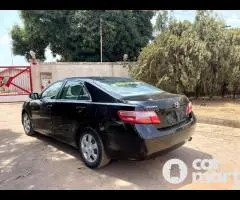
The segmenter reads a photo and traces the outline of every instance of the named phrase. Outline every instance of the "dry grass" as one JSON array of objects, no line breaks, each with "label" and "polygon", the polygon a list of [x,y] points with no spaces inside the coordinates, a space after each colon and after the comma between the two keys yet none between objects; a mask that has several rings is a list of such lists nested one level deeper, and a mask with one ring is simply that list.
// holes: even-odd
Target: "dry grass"
[{"label": "dry grass", "polygon": [[223,99],[221,100],[216,100],[212,101],[206,100],[193,100],[193,109],[200,122],[208,123],[212,124],[229,126],[233,127],[240,128],[240,101],[238,100]]}]

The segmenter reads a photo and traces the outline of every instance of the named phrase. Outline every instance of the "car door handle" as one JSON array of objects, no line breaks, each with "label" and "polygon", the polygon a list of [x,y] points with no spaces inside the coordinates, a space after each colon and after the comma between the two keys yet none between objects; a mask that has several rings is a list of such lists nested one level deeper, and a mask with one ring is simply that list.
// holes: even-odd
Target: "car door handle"
[{"label": "car door handle", "polygon": [[81,112],[83,110],[87,108],[84,106],[76,106],[75,108],[77,112]]},{"label": "car door handle", "polygon": [[48,107],[46,108],[51,109],[53,105],[51,104],[46,106]]},{"label": "car door handle", "polygon": [[83,106],[76,106],[76,109],[85,109],[87,107]]}]

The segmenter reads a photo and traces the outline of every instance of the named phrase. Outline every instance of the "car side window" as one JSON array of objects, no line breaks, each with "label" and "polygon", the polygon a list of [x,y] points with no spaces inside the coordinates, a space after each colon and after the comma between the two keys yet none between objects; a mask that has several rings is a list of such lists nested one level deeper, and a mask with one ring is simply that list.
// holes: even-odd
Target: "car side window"
[{"label": "car side window", "polygon": [[54,83],[50,86],[42,93],[41,97],[42,99],[46,98],[55,99],[61,87],[63,82],[58,82]]},{"label": "car side window", "polygon": [[62,91],[62,95],[61,95],[60,99],[73,100],[91,100],[91,98],[88,92],[84,86],[83,85],[83,84],[78,81],[68,81],[65,85]]}]

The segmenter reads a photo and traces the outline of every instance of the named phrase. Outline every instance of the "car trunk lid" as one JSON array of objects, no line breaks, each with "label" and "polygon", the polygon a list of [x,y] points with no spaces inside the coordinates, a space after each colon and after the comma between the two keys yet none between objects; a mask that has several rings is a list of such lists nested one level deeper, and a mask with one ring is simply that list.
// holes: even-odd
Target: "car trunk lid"
[{"label": "car trunk lid", "polygon": [[140,107],[137,107],[138,110],[153,111],[155,111],[160,119],[160,124],[155,124],[156,128],[165,128],[173,126],[182,122],[183,122],[188,119],[188,115],[186,112],[189,101],[187,97],[183,95],[171,94],[172,93],[163,92],[158,94],[150,95],[133,96],[125,97],[123,99],[124,101],[129,104],[136,104]]}]

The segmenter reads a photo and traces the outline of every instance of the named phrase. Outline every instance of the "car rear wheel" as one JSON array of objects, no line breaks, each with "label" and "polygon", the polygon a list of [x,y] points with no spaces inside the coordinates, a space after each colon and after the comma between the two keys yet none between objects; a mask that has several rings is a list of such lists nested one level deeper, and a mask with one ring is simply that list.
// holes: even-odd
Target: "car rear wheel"
[{"label": "car rear wheel", "polygon": [[22,122],[24,130],[27,136],[28,134],[29,136],[34,134],[34,132],[32,128],[32,124],[31,119],[27,113],[25,111],[22,116]]},{"label": "car rear wheel", "polygon": [[100,168],[109,164],[110,160],[107,156],[105,152],[104,146],[101,137],[95,131],[90,129],[90,130],[85,131],[83,134],[82,133],[79,139],[79,148],[80,154],[86,166],[87,166],[90,168]]}]

